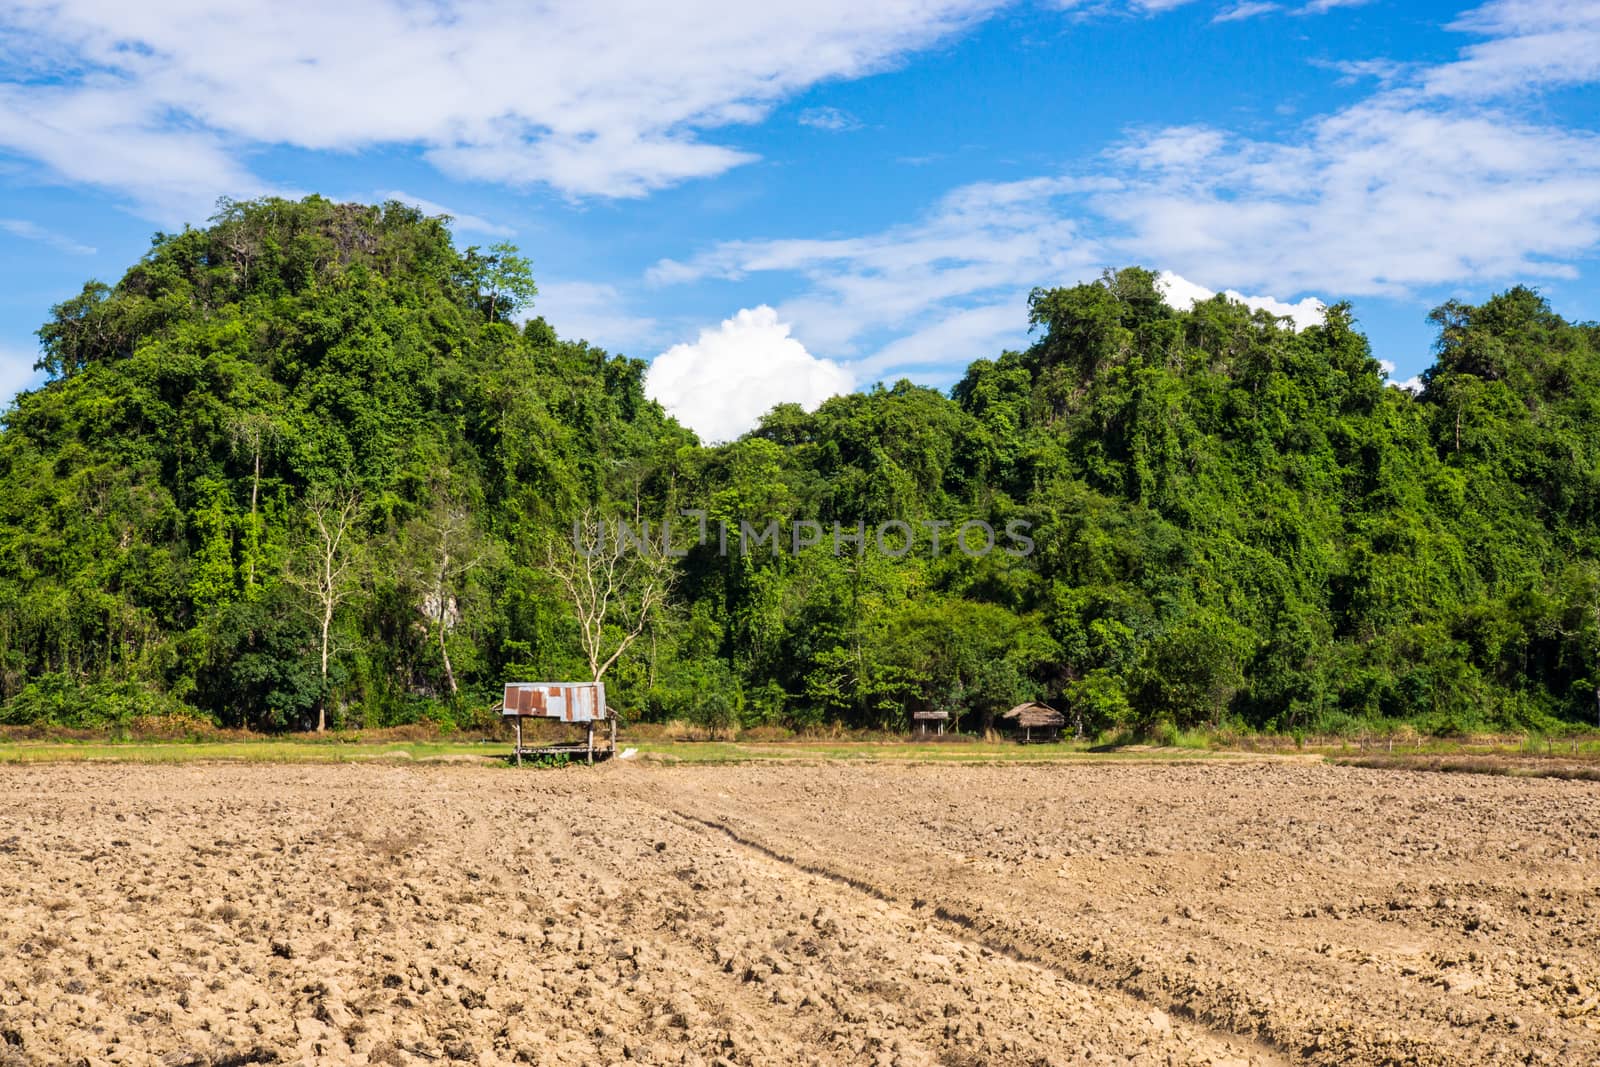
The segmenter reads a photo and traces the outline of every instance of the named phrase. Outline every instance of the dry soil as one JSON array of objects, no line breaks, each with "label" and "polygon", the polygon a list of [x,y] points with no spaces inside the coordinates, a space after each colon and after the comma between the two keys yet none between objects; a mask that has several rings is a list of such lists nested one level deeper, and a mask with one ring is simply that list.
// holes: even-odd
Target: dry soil
[{"label": "dry soil", "polygon": [[0,1064],[615,1063],[1409,1063],[1600,1063],[1600,896],[1600,784],[1371,770],[1298,763],[1191,762],[990,767],[869,764],[619,765],[539,771],[476,766],[0,766]]}]

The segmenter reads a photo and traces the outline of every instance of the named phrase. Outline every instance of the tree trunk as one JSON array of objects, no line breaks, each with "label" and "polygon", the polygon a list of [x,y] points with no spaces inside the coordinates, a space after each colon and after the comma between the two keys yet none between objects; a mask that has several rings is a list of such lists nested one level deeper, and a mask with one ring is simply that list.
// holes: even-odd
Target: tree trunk
[{"label": "tree trunk", "polygon": [[448,544],[446,539],[441,555],[441,562],[435,589],[435,594],[438,605],[437,611],[438,639],[442,661],[450,694],[456,696],[458,689],[447,647],[446,637],[448,610],[447,587],[450,559]]},{"label": "tree trunk", "polygon": [[442,618],[439,629],[439,642],[443,664],[450,693],[454,696],[459,691],[453,671],[453,667],[447,649],[445,629]]},{"label": "tree trunk", "polygon": [[318,700],[318,710],[317,733],[323,733],[326,729],[326,704],[329,668],[329,658],[332,606],[330,603],[324,612],[321,629],[321,650],[320,669],[321,683]]},{"label": "tree trunk", "polygon": [[251,550],[247,558],[246,587],[250,588],[254,586],[255,572],[255,557],[260,547],[260,535],[257,523],[257,508],[261,463],[261,452],[259,442],[254,452],[254,468],[250,508],[250,525],[252,540]]}]

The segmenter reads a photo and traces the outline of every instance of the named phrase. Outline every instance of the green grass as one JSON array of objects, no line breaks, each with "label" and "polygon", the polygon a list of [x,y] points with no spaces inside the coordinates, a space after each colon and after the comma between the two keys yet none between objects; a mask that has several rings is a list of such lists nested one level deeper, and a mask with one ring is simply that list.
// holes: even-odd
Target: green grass
[{"label": "green grass", "polygon": [[[845,761],[944,764],[1027,764],[1098,761],[1168,762],[1280,755],[1320,756],[1336,760],[1391,757],[1387,740],[1369,740],[1364,751],[1356,739],[1316,739],[1300,748],[1285,738],[1214,738],[1199,732],[1168,737],[1168,744],[1157,747],[1124,743],[1108,746],[1082,742],[1022,745],[1010,741],[935,743],[892,741],[805,739],[771,741],[717,742],[621,739],[620,746],[637,748],[640,759],[661,763],[716,764],[779,761]],[[48,740],[0,739],[0,764],[75,762],[111,762],[161,764],[200,762],[268,763],[469,762],[474,757],[497,763],[511,751],[510,741],[414,740],[363,739],[353,734],[174,741]],[[1470,739],[1409,738],[1394,744],[1391,758],[1553,757],[1600,763],[1600,736],[1547,739],[1534,735]]]},{"label": "green grass", "polygon": [[[0,764],[91,762],[170,764],[201,762],[282,763],[443,762],[468,756],[497,760],[509,754],[511,747],[507,742],[363,742],[337,739],[317,740],[298,738],[175,742],[133,741],[0,741]],[[707,764],[767,761],[869,761],[939,763],[1030,763],[1114,760],[1186,760],[1229,755],[1200,749],[1141,748],[1093,751],[1084,743],[1020,745],[1011,742],[947,744],[806,741],[763,743],[642,741],[621,740],[618,747],[638,749],[640,758],[656,762]]]},{"label": "green grass", "polygon": [[1305,745],[1305,751],[1336,757],[1404,755],[1459,756],[1515,756],[1568,758],[1592,760],[1600,759],[1600,738],[1592,735],[1556,737],[1537,734],[1482,738],[1445,738],[1417,737],[1394,741],[1391,746],[1387,738],[1369,738],[1363,748],[1359,738],[1345,738],[1337,741],[1323,740]]},{"label": "green grass", "polygon": [[1031,763],[1112,760],[1188,760],[1228,754],[1198,749],[1162,749],[1140,748],[1096,750],[1087,743],[1070,742],[1023,745],[1005,741],[994,743],[943,743],[788,741],[780,742],[632,742],[645,759],[690,763],[725,763],[792,760],[945,763]]},{"label": "green grass", "polygon": [[247,740],[237,741],[155,742],[133,741],[124,742],[78,741],[45,742],[23,741],[0,742],[0,763],[105,762],[171,764],[196,762],[305,763],[414,762],[464,756],[497,757],[510,751],[507,745],[492,743],[440,742],[385,742],[375,743],[293,740]]}]

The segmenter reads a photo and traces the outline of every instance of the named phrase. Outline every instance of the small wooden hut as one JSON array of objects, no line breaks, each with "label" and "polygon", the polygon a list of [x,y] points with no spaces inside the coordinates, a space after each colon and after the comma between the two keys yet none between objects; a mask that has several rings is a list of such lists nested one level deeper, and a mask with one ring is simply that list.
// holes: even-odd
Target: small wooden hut
[{"label": "small wooden hut", "polygon": [[1060,731],[1065,723],[1064,715],[1045,704],[1037,702],[1028,702],[1017,706],[1002,714],[1001,718],[1010,720],[1022,734],[1018,739],[1022,743],[1058,741]]},{"label": "small wooden hut", "polygon": [[[523,755],[586,755],[589,764],[595,761],[595,723],[610,721],[610,746],[603,751],[603,757],[616,754],[616,712],[606,704],[604,682],[547,683],[537,682],[512,682],[505,684],[501,715],[513,720],[516,736],[514,757],[517,765],[521,765]],[[548,745],[532,749],[523,747],[523,722],[524,718],[542,718],[583,725],[588,733],[584,745]]]},{"label": "small wooden hut", "polygon": [[914,711],[911,716],[913,724],[913,732],[916,736],[925,737],[931,735],[943,736],[945,725],[949,718],[949,712],[945,710],[930,710]]}]

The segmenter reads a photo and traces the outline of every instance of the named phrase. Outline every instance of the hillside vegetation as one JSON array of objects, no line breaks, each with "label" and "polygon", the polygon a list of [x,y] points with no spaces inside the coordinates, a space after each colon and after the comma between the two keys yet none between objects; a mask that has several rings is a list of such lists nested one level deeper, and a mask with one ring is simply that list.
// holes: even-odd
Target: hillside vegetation
[{"label": "hillside vegetation", "polygon": [[[582,678],[588,671],[576,614],[551,570],[554,549],[583,515],[655,521],[699,508],[710,527],[779,524],[784,550],[719,553],[716,534],[673,563],[671,591],[606,677],[613,703],[633,717],[898,727],[915,707],[950,707],[969,729],[1025,697],[1050,699],[1089,730],[1213,725],[1286,730],[1375,729],[1404,720],[1437,731],[1595,724],[1600,704],[1600,327],[1565,322],[1527,288],[1437,309],[1438,353],[1420,396],[1387,387],[1347,304],[1307,331],[1220,297],[1180,313],[1163,304],[1148,271],[1123,269],[1094,284],[1035,292],[1032,347],[976,361],[949,394],[903,382],[829,400],[813,413],[782,405],[741,441],[705,448],[644,396],[644,364],[561,338],[541,317],[526,266],[511,248],[457,250],[444,223],[402,205],[358,206],[316,199],[226,204],[207,228],[162,235],[114,287],[91,282],[40,329],[49,383],[17,398],[0,439],[0,722],[89,724],[175,710],[257,729],[468,721],[512,678]],[[967,519],[1028,531],[1033,550],[967,555],[953,537]],[[831,538],[790,552],[793,522],[867,526],[867,552]],[[899,557],[875,550],[873,530],[898,520],[916,541]]]}]

